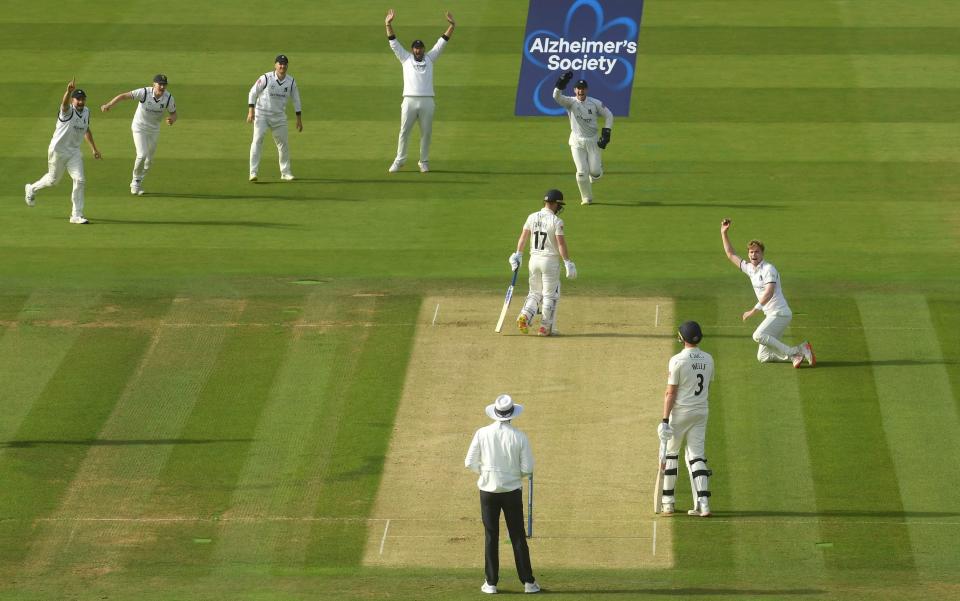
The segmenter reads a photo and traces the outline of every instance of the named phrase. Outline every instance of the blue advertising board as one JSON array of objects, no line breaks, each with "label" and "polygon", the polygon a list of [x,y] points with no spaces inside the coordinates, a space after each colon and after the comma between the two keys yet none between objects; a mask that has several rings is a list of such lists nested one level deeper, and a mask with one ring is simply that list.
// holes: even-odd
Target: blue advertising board
[{"label": "blue advertising board", "polygon": [[[553,101],[552,94],[556,79],[564,72],[573,70],[575,80],[587,80],[590,95],[599,99],[616,115],[628,116],[635,69],[643,0],[530,0],[515,109],[515,114],[525,116],[551,116],[564,114],[564,110]],[[565,94],[573,95],[569,87]]]}]

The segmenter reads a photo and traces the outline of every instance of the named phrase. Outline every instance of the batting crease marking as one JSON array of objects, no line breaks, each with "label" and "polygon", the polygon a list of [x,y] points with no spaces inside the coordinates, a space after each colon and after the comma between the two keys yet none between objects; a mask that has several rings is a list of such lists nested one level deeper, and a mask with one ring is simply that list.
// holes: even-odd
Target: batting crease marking
[{"label": "batting crease marking", "polygon": [[652,555],[655,556],[656,554],[657,532],[657,520],[652,520],[653,525],[652,536]]},{"label": "batting crease marking", "polygon": [[655,327],[659,327],[660,311],[660,305],[658,304],[656,305],[655,322]]},{"label": "batting crease marking", "polygon": [[383,556],[382,555],[390,524],[390,519],[387,519],[385,525],[384,531],[381,542],[379,550],[379,555]]},{"label": "batting crease marking", "polygon": [[435,325],[440,305],[441,304],[437,303],[431,326],[432,325]]}]

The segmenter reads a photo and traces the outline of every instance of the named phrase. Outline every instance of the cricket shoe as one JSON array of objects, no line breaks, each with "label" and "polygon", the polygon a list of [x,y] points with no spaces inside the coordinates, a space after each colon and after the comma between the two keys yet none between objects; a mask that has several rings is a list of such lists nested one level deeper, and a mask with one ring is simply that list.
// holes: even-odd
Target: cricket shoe
[{"label": "cricket shoe", "polygon": [[35,192],[32,185],[28,183],[25,186],[25,202],[29,207],[35,206]]},{"label": "cricket shoe", "polygon": [[130,189],[130,191],[132,195],[141,196],[144,194],[143,190],[139,185],[135,184],[131,184]]},{"label": "cricket shoe", "polygon": [[281,176],[281,180],[286,181],[292,181],[296,179],[294,175],[292,174],[282,174]]},{"label": "cricket shoe", "polygon": [[801,353],[792,356],[791,359],[794,368],[800,369],[805,356]]},{"label": "cricket shoe", "polygon": [[816,365],[816,357],[813,351],[812,346],[808,341],[804,341],[800,346],[802,356],[808,363],[812,367]]},{"label": "cricket shoe", "polygon": [[481,588],[481,592],[489,594],[497,594],[497,588],[495,585],[491,585],[485,582],[484,583]]},{"label": "cricket shoe", "polygon": [[675,507],[673,503],[662,503],[660,515],[665,517],[669,517],[673,515],[675,510]]},{"label": "cricket shoe", "polygon": [[418,164],[421,173],[427,173],[430,171],[428,162],[419,162]]},{"label": "cricket shoe", "polygon": [[258,174],[256,173],[250,173],[249,176],[249,181],[252,182],[257,182],[258,180]]},{"label": "cricket shoe", "polygon": [[400,170],[403,165],[404,164],[400,162],[395,160],[390,166],[388,169],[389,174],[390,173],[395,173],[400,171]]},{"label": "cricket shoe", "polygon": [[592,204],[592,198],[585,198],[581,200],[581,205],[588,205]]},{"label": "cricket shoe", "polygon": [[524,583],[524,593],[538,593],[541,591],[540,586],[535,581],[531,583]]},{"label": "cricket shoe", "polygon": [[688,515],[702,517],[710,517],[712,514],[709,507],[709,503],[704,499],[697,502],[697,508],[688,510]]},{"label": "cricket shoe", "polygon": [[89,222],[84,216],[80,215],[71,216],[69,222],[72,224],[88,224]]},{"label": "cricket shoe", "polygon": [[517,325],[519,329],[522,334],[528,334],[529,330],[529,324],[527,319],[525,315],[521,314],[517,320]]},{"label": "cricket shoe", "polygon": [[545,326],[541,326],[538,331],[538,335],[542,337],[547,337],[551,335],[551,331],[546,328]]}]

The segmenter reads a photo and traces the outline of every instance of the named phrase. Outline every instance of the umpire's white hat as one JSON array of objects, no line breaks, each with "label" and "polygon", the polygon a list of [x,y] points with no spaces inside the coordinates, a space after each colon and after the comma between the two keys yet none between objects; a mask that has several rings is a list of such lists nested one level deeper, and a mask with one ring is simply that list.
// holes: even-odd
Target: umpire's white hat
[{"label": "umpire's white hat", "polygon": [[502,394],[495,399],[494,403],[487,406],[485,410],[487,416],[496,421],[508,421],[520,415],[523,411],[523,406],[515,403],[510,395]]}]

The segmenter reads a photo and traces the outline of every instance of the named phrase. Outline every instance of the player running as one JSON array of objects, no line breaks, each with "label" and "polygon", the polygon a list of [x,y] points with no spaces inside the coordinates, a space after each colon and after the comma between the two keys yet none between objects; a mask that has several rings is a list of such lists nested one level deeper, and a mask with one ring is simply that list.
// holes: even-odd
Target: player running
[{"label": "player running", "polygon": [[[588,86],[587,82],[581,79],[575,85],[575,97],[568,97],[561,94],[573,76],[572,71],[567,71],[557,80],[553,95],[554,100],[568,112],[571,129],[569,143],[576,168],[576,178],[581,197],[581,205],[589,205],[593,202],[592,183],[603,175],[600,149],[606,148],[610,141],[613,119],[613,113],[597,99],[587,96]],[[600,115],[606,121],[598,139],[597,125]]]}]

